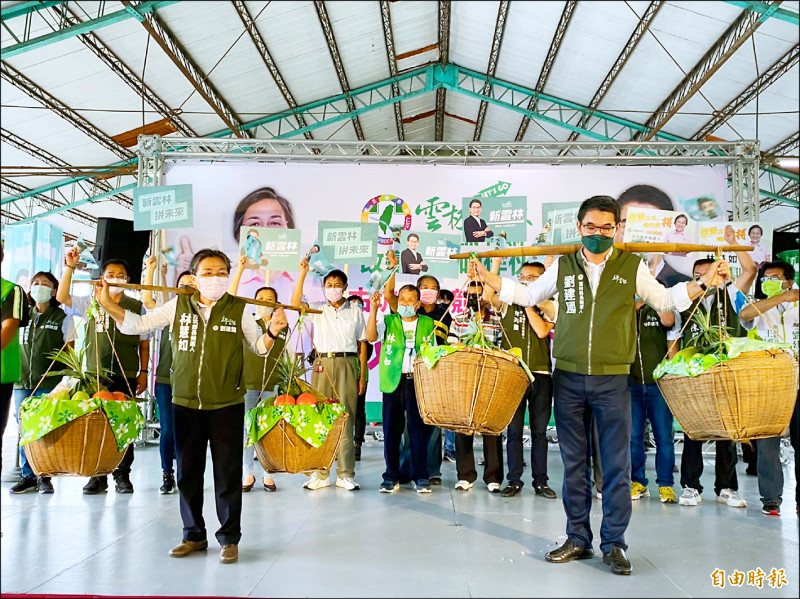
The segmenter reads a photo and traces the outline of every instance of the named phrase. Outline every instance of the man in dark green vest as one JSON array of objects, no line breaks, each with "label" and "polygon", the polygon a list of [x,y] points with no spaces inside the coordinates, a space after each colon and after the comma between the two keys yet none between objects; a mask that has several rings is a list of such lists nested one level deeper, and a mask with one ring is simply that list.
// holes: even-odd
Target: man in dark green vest
[{"label": "man in dark green vest", "polygon": [[[108,390],[137,395],[146,389],[149,354],[149,337],[145,335],[124,335],[105,311],[99,306],[96,312],[90,309],[92,296],[72,296],[71,291],[72,275],[80,260],[77,247],[73,247],[66,255],[66,267],[60,281],[56,298],[62,304],[67,316],[76,316],[86,319],[85,352],[86,367],[87,371],[96,371],[97,367],[110,370],[112,374],[110,380],[103,381]],[[124,294],[123,288],[114,286],[114,282],[125,283],[129,282],[129,265],[122,259],[108,259],[101,266],[102,278],[111,285],[110,294],[116,304],[129,311],[143,313],[145,308],[141,302]],[[134,460],[134,446],[130,443],[121,462],[113,474],[117,493],[134,493],[130,478],[131,466]],[[83,494],[96,494],[107,490],[107,476],[91,477],[83,489]]]},{"label": "man in dark green vest", "polygon": [[[414,383],[413,360],[423,345],[435,345],[433,319],[417,312],[420,306],[420,291],[415,285],[406,285],[401,288],[397,298],[397,313],[385,315],[379,368],[380,386],[383,396],[384,455],[386,467],[379,492],[392,493],[399,490],[401,477],[400,464],[400,442],[407,423],[411,453],[411,475],[418,493],[430,493],[427,453],[428,441],[433,427],[424,423],[419,411]],[[381,294],[377,291],[371,298],[369,316],[366,327],[366,340],[371,343],[378,342],[377,313],[381,303]]]},{"label": "man in dark green vest", "polygon": [[[508,497],[518,494],[523,487],[523,430],[526,411],[528,412],[531,432],[531,460],[532,482],[535,494],[554,500],[558,496],[547,484],[547,459],[548,445],[546,430],[550,419],[552,406],[552,387],[550,345],[549,335],[554,326],[539,306],[526,307],[502,304],[491,287],[487,285],[484,289],[484,298],[501,312],[503,332],[502,345],[504,349],[518,348],[525,363],[535,378],[529,385],[508,427],[506,445],[508,461],[508,485],[500,491],[501,496]],[[539,262],[527,262],[520,267],[518,278],[521,285],[529,285],[538,279],[545,271],[545,265]],[[498,273],[502,259],[492,259],[492,272]]]},{"label": "man in dark green vest", "polygon": [[207,537],[203,514],[204,474],[207,450],[211,448],[217,514],[221,525],[215,535],[221,546],[220,561],[228,564],[238,560],[238,544],[241,537],[242,492],[241,488],[245,393],[243,344],[259,355],[267,355],[281,332],[288,326],[282,309],[276,309],[267,332],[263,334],[244,300],[228,294],[230,261],[222,251],[205,249],[195,254],[191,262],[192,284],[197,290],[191,295],[182,294],[143,316],[123,309],[109,294],[109,284],[105,281],[98,300],[120,326],[123,334],[138,334],[171,325],[174,420],[177,456],[177,483],[180,496],[180,511],[184,526],[182,542],[169,552],[172,557],[183,557],[208,548]]},{"label": "man in dark green vest", "polygon": [[[0,453],[2,438],[7,422],[13,391],[13,385],[21,379],[21,362],[18,329],[27,325],[28,317],[23,289],[10,281],[0,278],[0,303],[2,307],[1,319],[2,323],[2,333],[0,339],[0,355],[2,370],[0,374],[2,378],[0,385]],[[0,262],[4,257],[4,247],[0,245]],[[0,455],[0,469],[2,464]]]},{"label": "man in dark green vest", "polygon": [[[688,322],[688,326],[680,325],[683,331],[682,342],[688,347],[691,339],[702,330],[697,318],[697,313],[702,310],[708,317],[711,325],[727,326],[733,336],[741,337],[746,335],[746,330],[738,316],[747,303],[745,293],[750,287],[756,275],[756,266],[747,252],[738,252],[738,257],[743,270],[734,283],[729,281],[722,286],[708,289],[704,296],[695,300],[691,306],[680,313],[682,323]],[[717,441],[715,445],[715,492],[717,502],[736,508],[746,508],[746,501],[738,495],[738,476],[735,468],[737,461],[736,447],[734,441]],[[691,440],[684,432],[684,445],[681,460],[681,484],[683,491],[678,501],[680,506],[695,506],[702,501],[701,495],[703,488],[700,479],[704,469],[702,452],[703,442]],[[693,264],[693,276],[696,281],[705,275],[712,266],[712,259],[700,259]],[[726,234],[728,243],[735,243],[735,237]],[[746,328],[752,328],[753,323],[749,322]]]},{"label": "man in dark green vest", "polygon": [[559,312],[553,347],[556,362],[554,374],[554,406],[559,443],[564,469],[563,501],[567,518],[567,540],[562,546],[547,553],[547,561],[558,563],[593,557],[592,534],[589,521],[592,498],[588,457],[588,406],[597,420],[603,469],[601,545],[603,560],[615,574],[631,574],[632,568],[625,554],[626,546],[624,535],[631,517],[630,470],[631,411],[628,374],[635,355],[635,294],[659,312],[689,308],[692,298],[700,296],[708,286],[729,275],[727,261],[717,262],[701,280],[681,283],[668,290],[658,283],[638,256],[612,247],[620,219],[617,201],[607,196],[595,196],[581,203],[576,224],[583,246],[580,251],[563,256],[534,283],[526,287],[489,272],[476,258],[470,261],[470,273],[500,292],[500,301],[522,305],[535,305],[558,292]]}]

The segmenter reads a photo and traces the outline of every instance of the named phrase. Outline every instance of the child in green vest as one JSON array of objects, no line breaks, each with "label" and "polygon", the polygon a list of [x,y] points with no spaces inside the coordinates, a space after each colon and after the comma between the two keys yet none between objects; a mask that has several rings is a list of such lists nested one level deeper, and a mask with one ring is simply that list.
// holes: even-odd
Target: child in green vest
[{"label": "child in green vest", "polygon": [[[379,492],[392,493],[399,490],[400,472],[400,442],[407,420],[411,448],[412,476],[418,493],[430,493],[429,476],[427,462],[427,447],[432,427],[424,423],[419,412],[413,378],[413,360],[422,346],[434,344],[434,321],[430,317],[416,314],[420,304],[420,290],[412,285],[406,285],[400,289],[396,314],[389,314],[385,316],[380,359],[380,386],[383,396],[384,455],[386,466]],[[366,332],[367,340],[372,343],[378,341],[377,312],[381,302],[381,292],[376,292],[371,298],[370,312]]]},{"label": "child in green vest", "polygon": [[242,494],[241,490],[244,414],[243,344],[261,356],[267,355],[281,332],[288,326],[282,309],[277,309],[266,332],[262,332],[244,301],[226,292],[229,284],[230,260],[219,250],[205,249],[195,254],[191,262],[192,284],[197,290],[193,295],[181,295],[143,316],[124,309],[110,297],[108,281],[103,282],[99,302],[118,323],[123,334],[138,334],[171,325],[173,405],[177,456],[177,483],[180,496],[180,511],[184,526],[182,542],[170,551],[171,557],[183,557],[208,548],[203,511],[203,486],[206,456],[210,444],[216,501],[216,510],[221,524],[215,536],[221,545],[220,562],[230,563],[238,560],[238,544],[241,537]]}]

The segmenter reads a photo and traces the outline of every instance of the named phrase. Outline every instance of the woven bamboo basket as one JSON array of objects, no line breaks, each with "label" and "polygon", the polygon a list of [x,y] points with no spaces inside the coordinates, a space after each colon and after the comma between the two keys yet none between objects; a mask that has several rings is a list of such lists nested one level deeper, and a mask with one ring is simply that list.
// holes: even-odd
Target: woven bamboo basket
[{"label": "woven bamboo basket", "polygon": [[440,359],[432,369],[427,368],[421,359],[416,359],[414,365],[414,376],[418,405],[423,421],[428,424],[466,434],[476,433],[498,435],[508,426],[529,384],[528,376],[515,357],[505,352],[487,349],[465,348]]},{"label": "woven bamboo basket", "polygon": [[325,440],[319,448],[315,448],[299,436],[291,425],[281,420],[254,445],[257,457],[264,470],[270,473],[294,473],[324,470],[329,470],[338,451],[348,417],[348,413],[342,413],[333,423]]},{"label": "woven bamboo basket", "polygon": [[117,443],[106,416],[102,409],[97,409],[53,430],[39,439],[24,446],[26,456],[34,472],[39,476],[100,476],[109,474],[121,463],[124,453],[117,450]]},{"label": "woven bamboo basket", "polygon": [[781,351],[776,352],[762,351],[745,353],[727,362],[720,363],[697,377],[666,375],[657,381],[672,413],[692,440],[728,440],[741,441],[782,436],[788,428],[798,393],[798,362],[791,354]]}]

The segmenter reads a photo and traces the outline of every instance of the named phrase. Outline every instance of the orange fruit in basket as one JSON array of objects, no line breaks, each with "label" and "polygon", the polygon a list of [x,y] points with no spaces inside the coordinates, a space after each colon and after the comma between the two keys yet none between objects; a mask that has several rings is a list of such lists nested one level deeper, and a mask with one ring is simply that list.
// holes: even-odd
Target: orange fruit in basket
[{"label": "orange fruit in basket", "polygon": [[291,395],[287,394],[283,394],[278,396],[275,400],[273,405],[279,406],[280,405],[295,405],[295,398]]},{"label": "orange fruit in basket", "polygon": [[108,401],[113,401],[116,399],[112,393],[108,391],[99,391],[92,396],[92,398],[95,398]]},{"label": "orange fruit in basket", "polygon": [[295,404],[298,405],[316,405],[318,402],[317,398],[313,394],[305,392],[297,397]]},{"label": "orange fruit in basket", "polygon": [[128,399],[127,395],[124,392],[116,391],[111,394],[113,395],[115,400],[118,401],[127,401]]}]

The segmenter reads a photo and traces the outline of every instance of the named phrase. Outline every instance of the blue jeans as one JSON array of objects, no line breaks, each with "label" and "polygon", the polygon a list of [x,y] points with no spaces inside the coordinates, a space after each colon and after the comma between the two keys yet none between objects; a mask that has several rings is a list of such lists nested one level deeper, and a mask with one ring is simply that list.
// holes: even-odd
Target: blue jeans
[{"label": "blue jeans", "polygon": [[155,385],[155,395],[159,412],[160,431],[159,446],[161,460],[162,472],[169,474],[173,474],[176,451],[175,446],[174,419],[172,399],[172,390],[171,385],[157,382]]},{"label": "blue jeans", "polygon": [[449,430],[444,431],[445,436],[444,445],[444,451],[450,453],[451,455],[455,453],[455,438],[456,432]]},{"label": "blue jeans", "polygon": [[[442,453],[442,440],[441,429],[437,427],[431,427],[431,432],[428,443],[427,450],[427,459],[429,478],[441,478],[441,466],[443,458]],[[400,463],[401,481],[411,480],[411,452],[408,428],[406,427],[400,443]]]},{"label": "blue jeans", "polygon": [[645,471],[646,459],[643,442],[646,418],[650,420],[656,444],[656,481],[659,486],[672,486],[674,482],[673,472],[675,464],[675,457],[673,423],[673,416],[656,383],[649,384],[630,384],[632,426],[631,431],[631,480],[647,487],[648,481]]},{"label": "blue jeans", "polygon": [[[14,412],[18,427],[20,422],[19,415],[21,405],[24,400],[31,395],[32,389],[14,389],[14,394],[15,410]],[[28,461],[23,447],[19,447],[20,459],[20,465],[23,477],[37,478]],[[45,392],[40,389],[39,392],[40,395]]]}]

